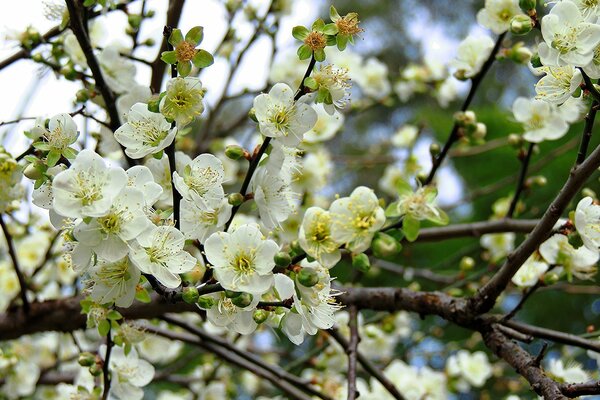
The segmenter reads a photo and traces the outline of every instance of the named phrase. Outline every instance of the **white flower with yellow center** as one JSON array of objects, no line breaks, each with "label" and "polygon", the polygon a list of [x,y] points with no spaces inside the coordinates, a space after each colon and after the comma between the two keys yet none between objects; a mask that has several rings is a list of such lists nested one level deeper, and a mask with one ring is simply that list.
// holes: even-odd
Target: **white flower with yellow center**
[{"label": "white flower with yellow center", "polygon": [[[150,170],[154,180],[162,188],[162,192],[155,205],[160,208],[165,208],[172,207],[172,176],[169,164],[169,160],[167,155],[164,153],[162,158],[158,160],[153,157],[147,159],[145,163],[146,167]],[[182,152],[178,151],[175,154],[176,166],[176,170],[179,174],[183,174],[185,166],[191,163],[191,158]]]},{"label": "white flower with yellow center", "polygon": [[[312,88],[316,90],[328,91],[330,95],[330,99],[331,103],[323,102],[323,107],[328,114],[333,115],[336,109],[343,109],[349,101],[351,84],[348,75],[348,70],[345,68],[340,68],[331,64],[329,64],[314,71],[311,77],[314,81],[316,87]],[[316,98],[319,98],[318,93]]]},{"label": "white flower with yellow center", "polygon": [[253,319],[253,315],[260,298],[259,296],[254,296],[250,305],[242,308],[233,304],[232,299],[227,297],[222,292],[209,295],[216,303],[210,308],[206,310],[207,320],[219,327],[224,327],[240,334],[246,335],[255,331],[258,325]]},{"label": "white flower with yellow center", "polygon": [[108,167],[100,156],[91,150],[86,149],[81,151],[73,162],[70,168],[56,175],[52,183],[53,201],[53,208],[60,215],[73,218],[84,217],[99,217],[104,215],[108,212],[116,197],[127,183],[127,176],[124,170],[118,167]]},{"label": "white flower with yellow center", "polygon": [[563,266],[566,271],[569,282],[574,276],[582,280],[588,280],[593,278],[597,270],[597,263],[600,256],[597,249],[591,250],[584,246],[575,249],[569,242],[567,236],[560,234],[555,234],[540,245],[539,250],[540,253],[547,263],[557,265]]},{"label": "white flower with yellow center", "polygon": [[572,361],[565,364],[562,360],[555,358],[549,361],[548,368],[547,370],[552,377],[559,382],[564,383],[581,383],[589,381],[590,375],[583,369],[582,365],[576,362]]},{"label": "white flower with yellow center", "polygon": [[233,233],[223,232],[217,232],[211,235],[205,242],[205,250],[208,261],[213,265],[215,277],[226,290],[245,292],[255,295],[259,295],[266,292],[273,285],[273,275],[272,271],[275,265],[274,258],[279,249],[278,245],[272,240],[265,240],[257,225],[241,225]]},{"label": "white flower with yellow center", "polygon": [[139,165],[129,168],[126,172],[128,179],[127,186],[134,188],[142,192],[146,207],[148,208],[153,206],[161,197],[163,190],[162,186],[155,182],[152,172],[148,167]]},{"label": "white flower with yellow center", "polygon": [[495,34],[500,34],[507,31],[510,26],[510,22],[513,17],[522,13],[517,0],[486,0],[484,8],[477,13],[477,22],[481,25],[492,30]]},{"label": "white flower with yellow center", "polygon": [[91,292],[91,298],[99,304],[113,303],[119,307],[129,307],[133,302],[136,292],[136,288],[140,278],[140,271],[131,262],[127,256],[114,262],[99,261],[96,265],[91,268],[90,273],[93,284]]},{"label": "white flower with yellow center", "polygon": [[187,252],[183,250],[185,239],[183,234],[175,228],[170,226],[160,226],[150,230],[147,230],[141,235],[137,237],[137,243],[133,243],[130,253],[130,257],[132,261],[143,273],[147,273],[153,275],[164,285],[169,288],[177,288],[181,282],[181,278],[178,274],[191,271],[196,266],[197,260]]},{"label": "white flower with yellow center", "polygon": [[600,18],[600,0],[568,0],[576,5],[581,13],[585,20],[592,23],[597,23],[598,18]]},{"label": "white flower with yellow center", "polygon": [[195,118],[201,115],[204,110],[203,100],[205,91],[202,86],[200,79],[193,77],[179,77],[171,79],[167,83],[166,94],[161,100],[159,107],[162,114],[167,118],[176,121],[179,128],[191,123]]},{"label": "white flower with yellow center", "polygon": [[541,30],[545,43],[540,43],[538,51],[542,64],[550,66],[561,66],[568,65],[584,67],[592,60],[595,48],[600,44],[600,26],[593,23],[586,22],[577,5],[570,1],[561,1],[554,6],[548,15],[543,17],[541,23]]},{"label": "white flower with yellow center", "polygon": [[215,232],[222,229],[231,216],[232,206],[228,203],[227,199],[223,199],[220,205],[211,210],[207,210],[197,207],[195,203],[185,199],[181,201],[181,230],[187,239],[197,239],[200,243],[204,243],[207,238]]},{"label": "white flower with yellow center", "polygon": [[589,64],[586,65],[583,69],[586,74],[592,79],[596,79],[600,78],[600,46],[599,46],[594,50],[594,54],[592,59]]},{"label": "white flower with yellow center", "polygon": [[182,176],[176,171],[173,175],[175,186],[181,194],[183,198],[193,202],[199,207],[209,211],[220,205],[224,195],[222,184],[224,179],[224,171],[223,166],[220,160],[211,154],[201,154],[185,167]]},{"label": "white flower with yellow center", "polygon": [[577,205],[575,213],[575,226],[586,247],[593,251],[598,251],[600,248],[600,206],[593,203],[593,199],[590,197],[584,197]]},{"label": "white flower with yellow center", "polygon": [[525,131],[522,137],[526,140],[533,143],[539,143],[545,140],[556,140],[564,136],[569,131],[569,125],[564,119],[561,113],[559,113],[556,105],[540,100],[520,97],[515,100],[512,108],[515,119],[523,125]]},{"label": "white flower with yellow center", "polygon": [[342,128],[344,121],[344,115],[334,110],[333,114],[328,113],[322,104],[316,104],[314,107],[317,113],[317,120],[314,126],[304,134],[304,142],[309,143],[317,143],[326,141],[334,137],[335,134]]},{"label": "white flower with yellow center", "polygon": [[278,175],[272,174],[264,167],[260,167],[253,176],[250,186],[254,195],[254,199],[258,208],[261,221],[267,229],[272,229],[280,226],[281,222],[285,221],[291,214],[295,212],[295,200],[300,196],[291,190],[290,185]]},{"label": "white flower with yellow center", "polygon": [[135,64],[131,61],[119,54],[119,50],[116,46],[111,45],[102,50],[98,57],[98,62],[101,68],[104,79],[111,90],[117,93],[123,93],[128,91],[133,82],[135,82],[136,68]]},{"label": "white flower with yellow center", "polygon": [[134,159],[139,159],[151,154],[157,153],[169,146],[175,138],[176,132],[176,128],[171,129],[171,125],[162,114],[149,111],[147,104],[141,103],[136,103],[131,108],[127,116],[127,122],[117,129],[114,134],[116,140],[125,147],[125,153],[130,157]]},{"label": "white flower with yellow center", "polygon": [[390,94],[391,90],[391,85],[388,76],[388,69],[387,65],[376,58],[373,57],[368,59],[365,63],[353,72],[353,78],[356,82],[365,96],[378,100],[382,100]]},{"label": "white flower with yellow center", "polygon": [[536,99],[540,99],[553,104],[561,104],[570,98],[573,92],[578,89],[583,79],[580,70],[574,67],[569,65],[560,67],[541,67],[540,70],[547,74],[539,80],[535,86],[535,89],[537,94]]},{"label": "white flower with yellow center", "polygon": [[456,58],[450,62],[450,66],[456,68],[455,76],[460,79],[474,78],[479,73],[484,63],[489,56],[494,46],[494,42],[489,36],[483,35],[470,35],[461,42],[458,47]]},{"label": "white flower with yellow center", "polygon": [[362,186],[358,186],[349,197],[341,198],[336,200],[331,204],[330,211],[332,221],[331,224],[331,236],[334,241],[340,243],[344,243],[349,250],[355,253],[359,253],[364,251],[368,248],[375,233],[382,227],[385,222],[385,216],[384,211],[379,205],[379,201],[372,189]]},{"label": "white flower with yellow center", "polygon": [[294,101],[294,92],[289,86],[283,83],[278,83],[271,88],[268,94],[263,93],[257,96],[254,100],[254,108],[260,131],[265,136],[278,139],[281,143],[287,146],[295,146],[303,140],[303,135],[314,126],[317,120],[317,115],[314,109],[307,104]]},{"label": "white flower with yellow center", "polygon": [[512,278],[512,282],[517,286],[522,288],[527,287],[531,287],[535,285],[546,271],[549,269],[549,265],[545,262],[539,261],[532,257],[530,257],[520,268],[517,272]]},{"label": "white flower with yellow center", "polygon": [[463,379],[467,384],[466,389],[470,386],[479,388],[483,386],[488,379],[492,376],[492,367],[485,353],[481,351],[470,353],[466,350],[459,350],[458,352],[447,359],[446,366],[446,371],[449,376]]},{"label": "white flower with yellow center", "polygon": [[86,221],[81,221],[73,230],[74,237],[82,244],[92,249],[100,257],[110,262],[116,261],[126,256],[129,251],[128,242],[134,239],[151,226],[151,222],[144,212],[145,203],[142,191],[127,186],[121,191],[112,204],[106,215]]},{"label": "white flower with yellow center", "polygon": [[[136,350],[133,347],[130,352],[126,355],[123,347],[116,346],[111,350],[109,365],[109,370],[111,373],[111,379],[110,396],[120,400],[141,400],[144,396],[144,392],[141,388],[147,385],[152,381],[155,371],[154,367],[148,362],[139,358]],[[99,352],[102,358],[105,358],[106,350],[106,346],[101,344]]]},{"label": "white flower with yellow center", "polygon": [[514,248],[514,243],[516,235],[511,232],[507,232],[508,233],[488,234],[482,235],[480,241],[480,245],[484,248],[489,251],[490,255],[491,261],[495,262],[508,255]]},{"label": "white flower with yellow center", "polygon": [[73,119],[69,114],[61,113],[50,118],[47,129],[41,124],[37,124],[31,131],[32,134],[37,134],[44,138],[47,145],[50,150],[54,150],[60,152],[76,142],[78,135],[77,127]]},{"label": "white flower with yellow center", "polygon": [[319,207],[311,207],[306,210],[298,236],[299,244],[306,253],[317,260],[324,266],[331,269],[341,259],[340,244],[332,239],[332,219],[330,213]]}]

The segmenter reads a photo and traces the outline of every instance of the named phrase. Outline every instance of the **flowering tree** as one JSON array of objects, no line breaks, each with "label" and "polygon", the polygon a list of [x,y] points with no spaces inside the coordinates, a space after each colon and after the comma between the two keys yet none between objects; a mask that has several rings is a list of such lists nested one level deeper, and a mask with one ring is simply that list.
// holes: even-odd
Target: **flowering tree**
[{"label": "flowering tree", "polygon": [[[170,0],[166,16],[154,14],[152,1],[58,0],[44,5],[58,25],[41,35],[32,26],[15,36],[19,49],[0,64],[3,73],[15,73],[12,63],[36,63],[55,72],[58,81],[74,81],[73,108],[58,114],[22,117],[1,124],[14,127],[15,135],[5,135],[0,154],[0,226],[5,237],[0,262],[0,399],[222,399],[226,398],[361,399],[531,398],[560,399],[600,394],[596,361],[600,362],[600,341],[588,313],[598,314],[597,303],[581,302],[588,316],[560,316],[561,307],[533,307],[549,292],[553,301],[568,305],[584,293],[597,295],[596,267],[600,256],[600,209],[593,188],[585,187],[600,166],[600,147],[592,134],[600,99],[600,1],[560,0],[545,8],[532,0],[487,0],[475,16],[483,29],[463,39],[449,64],[430,58],[400,66],[400,75],[388,72],[389,65],[353,50],[354,43],[379,40],[361,27],[357,12],[330,7],[329,15],[289,30],[278,29],[289,18],[291,3],[279,0],[254,5],[234,0],[223,1],[228,28],[216,47],[203,46],[204,27],[180,25],[185,0]],[[376,140],[381,153],[350,155],[343,152],[345,130],[354,120],[378,112],[391,113],[429,95],[441,108],[405,119],[392,136]],[[480,172],[492,176],[493,184],[479,193],[494,195],[491,216],[480,220],[442,200],[461,186],[445,183],[440,172],[465,157],[481,155]],[[495,64],[500,68],[518,68],[535,77],[535,93],[510,93],[512,109],[486,119],[484,99],[478,116],[471,105]],[[233,84],[250,49],[263,38],[272,43],[269,79],[258,90]],[[367,168],[380,157],[385,168],[382,175],[368,168],[357,185],[339,185],[351,168],[332,175],[335,157],[354,157]],[[103,44],[98,32],[102,17],[126,14],[128,26],[120,43]],[[570,158],[570,169],[552,173],[551,180],[531,173],[562,154]],[[163,36],[143,37],[143,24],[163,18]],[[451,119],[450,131],[436,137],[437,119]],[[278,47],[279,35],[296,39],[293,50]],[[463,103],[453,117],[443,111],[462,96]],[[507,162],[497,151],[516,153],[520,162]],[[443,243],[463,238],[455,255]],[[235,35],[239,24],[251,25],[250,35]],[[139,65],[149,68],[149,81],[140,79]],[[418,155],[417,146],[427,143],[430,154]],[[504,133],[507,119],[518,133]],[[536,188],[551,187],[536,199]],[[473,193],[466,205],[478,205]],[[224,83],[214,90],[211,78]],[[140,56],[153,50],[153,60]]]}]

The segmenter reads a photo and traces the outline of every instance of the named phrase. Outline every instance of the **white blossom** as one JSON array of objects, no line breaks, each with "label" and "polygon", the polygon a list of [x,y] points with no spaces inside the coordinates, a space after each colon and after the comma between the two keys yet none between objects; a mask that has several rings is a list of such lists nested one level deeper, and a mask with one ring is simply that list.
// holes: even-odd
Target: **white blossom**
[{"label": "white blossom", "polygon": [[484,8],[477,13],[477,20],[479,24],[487,28],[491,29],[494,33],[499,34],[506,32],[509,28],[511,19],[516,15],[522,14],[522,13],[517,0],[486,0]]},{"label": "white blossom", "polygon": [[195,203],[199,207],[208,211],[212,210],[220,204],[224,196],[222,184],[224,179],[224,173],[223,166],[220,160],[211,154],[201,154],[184,167],[182,177],[176,170],[173,174],[175,186],[184,198]]},{"label": "white blossom", "polygon": [[475,77],[480,71],[484,63],[489,56],[494,46],[494,42],[489,36],[483,35],[470,35],[461,42],[458,47],[456,58],[450,62],[450,65],[456,69],[456,75],[461,79]]},{"label": "white blossom", "polygon": [[575,213],[575,221],[574,221],[577,231],[582,239],[585,246],[592,251],[598,251],[600,247],[600,206],[593,203],[593,199],[590,197],[584,197],[577,205]]}]

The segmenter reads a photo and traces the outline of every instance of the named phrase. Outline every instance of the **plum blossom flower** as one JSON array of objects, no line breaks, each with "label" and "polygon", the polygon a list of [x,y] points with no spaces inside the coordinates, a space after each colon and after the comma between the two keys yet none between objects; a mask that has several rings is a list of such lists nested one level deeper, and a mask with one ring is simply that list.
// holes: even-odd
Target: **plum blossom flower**
[{"label": "plum blossom flower", "polygon": [[558,110],[556,105],[540,100],[520,97],[515,100],[512,109],[516,120],[523,124],[525,131],[522,137],[526,140],[533,143],[539,143],[545,140],[555,140],[564,136],[568,131],[569,125]]},{"label": "plum blossom flower", "polygon": [[306,210],[298,235],[299,244],[306,253],[317,260],[324,266],[328,268],[334,267],[341,258],[340,244],[332,239],[332,219],[330,213],[319,207],[311,207]]},{"label": "plum blossom flower", "polygon": [[173,227],[169,226],[159,226],[145,232],[137,238],[137,243],[133,243],[130,253],[130,257],[133,263],[144,273],[152,274],[164,285],[169,288],[176,288],[181,282],[181,277],[177,274],[191,271],[197,265],[197,260],[187,252],[183,250],[185,241],[184,236],[180,231]]},{"label": "plum blossom flower", "polygon": [[187,239],[197,239],[200,243],[204,243],[209,236],[223,227],[229,219],[231,215],[232,206],[228,203],[227,199],[223,199],[219,205],[213,209],[207,210],[198,207],[194,202],[184,199],[181,201],[181,230]]},{"label": "plum blossom flower", "polygon": [[492,368],[485,353],[481,351],[470,353],[466,350],[459,350],[458,352],[447,359],[446,370],[449,376],[456,377],[465,381],[466,385],[461,385],[466,392],[470,386],[477,387],[482,387],[485,383],[492,375]]},{"label": "plum blossom flower", "polygon": [[182,194],[183,198],[192,201],[199,207],[208,211],[212,210],[220,204],[224,196],[222,184],[224,179],[224,170],[221,161],[216,157],[211,154],[201,154],[193,160],[184,168],[182,177],[177,171],[173,173],[173,177],[176,189]]},{"label": "plum blossom flower", "polygon": [[512,278],[512,282],[519,287],[531,287],[535,285],[539,280],[542,275],[549,269],[549,265],[545,262],[539,261],[532,257],[530,257],[520,268],[517,272]]},{"label": "plum blossom flower", "polygon": [[477,22],[481,25],[492,30],[496,34],[500,34],[507,31],[510,26],[510,22],[513,17],[522,13],[517,0],[486,0],[484,8],[477,13]]},{"label": "plum blossom flower", "polygon": [[108,262],[101,260],[91,268],[90,273],[93,284],[90,296],[95,301],[101,304],[112,303],[119,307],[129,307],[133,302],[135,296],[141,273],[131,262],[127,256],[114,262]]},{"label": "plum blossom flower", "polygon": [[485,61],[489,56],[494,46],[494,42],[489,36],[483,35],[470,35],[461,42],[458,47],[456,58],[450,62],[450,65],[457,70],[455,75],[460,79],[474,78],[479,73]]},{"label": "plum blossom flower", "polygon": [[[147,385],[152,381],[155,371],[154,367],[148,362],[139,358],[136,350],[132,348],[128,354],[125,354],[124,348],[116,346],[112,350],[110,355],[109,368],[111,372],[111,381],[110,394],[120,400],[139,400],[144,397],[144,393],[141,388]],[[101,345],[99,352],[104,358],[106,353],[106,345]]]},{"label": "plum blossom flower", "polygon": [[139,159],[151,154],[157,153],[164,149],[172,143],[175,138],[177,128],[171,129],[171,125],[162,114],[149,111],[147,105],[143,103],[136,103],[131,108],[127,116],[127,122],[117,129],[114,134],[116,140],[125,147],[125,153],[130,157],[134,159]]},{"label": "plum blossom flower", "polygon": [[298,195],[292,191],[289,184],[280,176],[275,174],[271,174],[267,168],[259,168],[254,175],[251,183],[251,187],[254,194],[254,199],[258,208],[261,220],[266,228],[271,229],[279,227],[281,222],[286,220],[291,214],[295,212],[294,202]]},{"label": "plum blossom flower", "polygon": [[215,277],[226,290],[245,292],[255,295],[259,295],[266,292],[273,284],[273,275],[272,271],[275,265],[274,258],[279,249],[278,245],[272,240],[265,240],[257,225],[240,225],[233,233],[223,232],[217,232],[211,235],[205,242],[205,250],[208,261],[213,265]]},{"label": "plum blossom flower", "polygon": [[557,67],[548,66],[539,68],[546,75],[539,80],[535,86],[535,89],[537,94],[536,99],[540,99],[553,104],[561,104],[568,100],[582,82],[583,78],[580,70],[570,65]]},{"label": "plum blossom flower", "polygon": [[263,93],[257,96],[254,100],[254,108],[260,131],[264,136],[276,138],[283,144],[287,146],[295,146],[302,141],[304,133],[313,128],[317,120],[317,115],[314,109],[307,104],[294,101],[294,92],[289,86],[283,83],[278,83],[271,88],[268,94]]},{"label": "plum blossom flower", "polygon": [[539,246],[539,251],[543,258],[550,264],[560,265],[564,267],[566,271],[568,279],[571,280],[573,275],[579,279],[585,280],[593,278],[597,270],[596,265],[600,256],[597,250],[593,251],[584,246],[575,249],[569,242],[567,236],[560,234],[555,234]]},{"label": "plum blossom flower", "polygon": [[178,77],[172,79],[167,82],[166,94],[161,100],[159,105],[160,111],[166,118],[176,121],[179,129],[190,123],[204,111],[204,107],[203,100],[205,91],[202,86],[200,79],[193,77],[186,77],[184,78]]},{"label": "plum blossom flower", "polygon": [[593,199],[590,197],[586,197],[579,201],[575,211],[575,226],[586,247],[593,251],[598,251],[600,247],[600,206],[593,203]]}]

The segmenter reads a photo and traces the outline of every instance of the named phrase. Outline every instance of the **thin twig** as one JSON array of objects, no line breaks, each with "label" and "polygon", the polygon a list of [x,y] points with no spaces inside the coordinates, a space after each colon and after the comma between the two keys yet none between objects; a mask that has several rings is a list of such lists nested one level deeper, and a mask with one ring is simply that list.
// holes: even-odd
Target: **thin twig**
[{"label": "thin twig", "polygon": [[578,165],[582,163],[585,159],[587,155],[587,151],[590,143],[593,131],[593,127],[597,111],[600,103],[598,101],[594,101],[590,107],[589,112],[586,114],[584,128],[577,156],[576,163]]},{"label": "thin twig", "polygon": [[350,331],[350,340],[346,349],[346,352],[348,356],[348,374],[347,378],[348,382],[348,400],[355,400],[359,395],[356,388],[356,372],[357,362],[358,344],[360,340],[358,329],[358,311],[356,306],[351,306],[349,309],[349,320],[348,324]]},{"label": "thin twig", "polygon": [[104,387],[102,396],[102,400],[107,400],[110,390],[111,381],[110,372],[110,368],[109,366],[111,353],[113,345],[114,344],[111,338],[111,327],[109,327],[109,330],[106,336],[106,352],[102,369],[103,371],[103,381]]},{"label": "thin twig", "polygon": [[13,264],[13,267],[17,276],[20,287],[20,295],[23,305],[23,311],[27,314],[29,313],[30,307],[26,292],[27,290],[27,285],[19,265],[18,259],[16,253],[12,236],[8,230],[4,220],[4,215],[0,215],[0,225],[5,237],[7,243],[9,255]]},{"label": "thin twig", "polygon": [[524,157],[521,162],[521,168],[515,192],[510,204],[509,209],[506,216],[508,218],[512,218],[516,209],[521,194],[523,190],[525,185],[525,181],[527,174],[528,167],[535,147],[535,143],[530,143],[526,153]]}]

